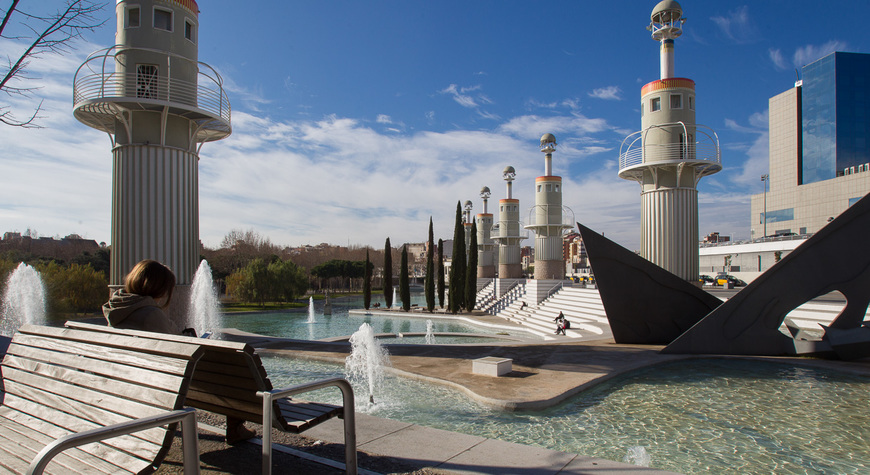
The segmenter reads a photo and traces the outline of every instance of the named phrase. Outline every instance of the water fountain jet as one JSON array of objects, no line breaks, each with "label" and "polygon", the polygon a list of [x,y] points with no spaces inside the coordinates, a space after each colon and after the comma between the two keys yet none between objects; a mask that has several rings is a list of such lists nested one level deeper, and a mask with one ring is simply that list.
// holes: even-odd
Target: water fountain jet
[{"label": "water fountain jet", "polygon": [[432,320],[428,319],[426,323],[426,328],[425,343],[430,345],[435,343],[434,328],[434,324]]},{"label": "water fountain jet", "polygon": [[218,293],[213,281],[211,268],[206,260],[202,260],[193,278],[191,289],[191,295],[188,310],[188,315],[192,325],[199,336],[211,335],[217,337],[222,327],[222,320]]},{"label": "water fountain jet", "polygon": [[46,315],[45,294],[45,287],[39,274],[34,268],[22,262],[17,267],[8,277],[2,301],[2,314],[0,320],[0,334],[11,337],[23,324],[41,324],[45,322]]},{"label": "water fountain jet", "polygon": [[345,372],[348,380],[353,384],[362,385],[368,389],[370,404],[374,404],[374,392],[380,392],[384,381],[384,368],[390,365],[389,354],[376,339],[372,327],[367,323],[363,323],[355,333],[350,337],[351,351],[345,362]]},{"label": "water fountain jet", "polygon": [[314,301],[313,296],[309,296],[308,316],[307,323],[316,323],[315,316]]}]

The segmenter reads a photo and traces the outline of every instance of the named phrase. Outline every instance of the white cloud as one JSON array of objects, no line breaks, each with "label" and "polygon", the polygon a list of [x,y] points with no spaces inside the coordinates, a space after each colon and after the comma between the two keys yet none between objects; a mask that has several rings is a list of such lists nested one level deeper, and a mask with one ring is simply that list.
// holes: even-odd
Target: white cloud
[{"label": "white cloud", "polygon": [[783,56],[780,50],[771,48],[768,51],[770,58],[774,65],[777,70],[786,70],[790,68]]},{"label": "white cloud", "polygon": [[591,92],[587,94],[591,97],[606,100],[621,100],[620,93],[622,92],[618,86],[609,86],[607,87],[595,89]]},{"label": "white cloud", "polygon": [[392,124],[392,120],[391,120],[390,116],[383,114],[378,114],[376,120],[377,123],[386,124]]},{"label": "white cloud", "polygon": [[757,36],[756,30],[750,19],[747,6],[743,5],[728,13],[727,16],[715,16],[710,18],[719,28],[722,33],[730,40],[737,43],[748,43],[754,41]]},{"label": "white cloud", "polygon": [[847,51],[849,48],[847,43],[835,40],[831,40],[821,45],[807,45],[796,50],[793,59],[793,63],[795,67],[801,67],[811,63],[827,55],[836,51]]}]

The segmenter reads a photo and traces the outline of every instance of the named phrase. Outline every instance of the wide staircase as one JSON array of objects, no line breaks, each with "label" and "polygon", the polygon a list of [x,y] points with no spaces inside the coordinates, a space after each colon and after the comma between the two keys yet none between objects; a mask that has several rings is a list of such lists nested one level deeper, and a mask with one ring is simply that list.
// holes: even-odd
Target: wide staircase
[{"label": "wide staircase", "polygon": [[[523,325],[527,331],[548,340],[565,338],[580,339],[597,339],[608,338],[612,336],[609,325],[601,299],[597,289],[569,287],[565,286],[537,305],[532,303],[527,299],[523,300],[524,295],[514,300],[497,313],[498,316]],[[565,336],[555,334],[556,325],[555,320],[561,311],[570,324],[570,328],[566,330]]]}]

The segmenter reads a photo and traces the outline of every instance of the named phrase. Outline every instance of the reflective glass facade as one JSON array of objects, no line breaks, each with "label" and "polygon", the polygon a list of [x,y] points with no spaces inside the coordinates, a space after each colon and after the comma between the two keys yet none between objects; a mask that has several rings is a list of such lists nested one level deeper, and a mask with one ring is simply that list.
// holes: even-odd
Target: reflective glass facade
[{"label": "reflective glass facade", "polygon": [[870,163],[870,90],[870,54],[835,52],[803,68],[801,95],[802,157],[801,172],[803,184],[821,181],[843,175],[845,169]]}]

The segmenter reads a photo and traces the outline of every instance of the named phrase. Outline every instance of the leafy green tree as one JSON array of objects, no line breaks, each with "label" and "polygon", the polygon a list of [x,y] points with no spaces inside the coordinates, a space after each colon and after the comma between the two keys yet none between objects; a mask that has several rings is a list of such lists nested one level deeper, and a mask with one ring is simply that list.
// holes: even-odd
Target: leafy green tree
[{"label": "leafy green tree", "polygon": [[384,286],[383,290],[384,294],[386,307],[391,309],[393,301],[392,302],[393,295],[392,272],[393,268],[392,263],[392,250],[389,237],[386,238],[384,254],[384,267],[383,271],[384,275]]},{"label": "leafy green tree", "polygon": [[268,265],[269,280],[271,281],[271,293],[270,298],[284,302],[290,302],[304,295],[308,287],[308,280],[306,272],[290,260],[276,260]]},{"label": "leafy green tree", "polygon": [[445,280],[444,257],[444,251],[443,240],[439,238],[438,242],[437,271],[437,289],[439,304],[440,308],[444,309],[445,293]]},{"label": "leafy green tree", "polygon": [[89,265],[82,265],[73,263],[66,269],[63,290],[64,297],[68,308],[74,312],[90,312],[100,309],[101,305],[107,300],[108,292],[108,280],[106,274],[93,268]]},{"label": "leafy green tree", "polygon": [[435,305],[435,287],[434,244],[433,222],[430,216],[429,230],[427,246],[427,252],[426,275],[424,285],[426,304],[427,310],[431,313],[433,312]]},{"label": "leafy green tree", "polygon": [[411,306],[410,299],[410,285],[409,280],[408,259],[407,246],[403,245],[401,256],[400,273],[400,294],[402,301],[402,307],[405,312],[409,311]]},{"label": "leafy green tree", "polygon": [[465,306],[469,311],[473,310],[476,302],[478,253],[477,232],[476,222],[472,222],[470,242],[468,251],[466,281]]},{"label": "leafy green tree", "polygon": [[371,303],[371,279],[372,275],[371,268],[372,264],[371,264],[369,255],[369,251],[367,249],[366,253],[363,294],[364,294],[364,307],[367,311],[370,307]]},{"label": "leafy green tree", "polygon": [[455,221],[452,260],[450,271],[450,276],[448,302],[451,313],[455,314],[459,312],[463,305],[465,300],[465,278],[466,270],[464,238],[465,233],[462,215],[461,203],[457,202]]}]

